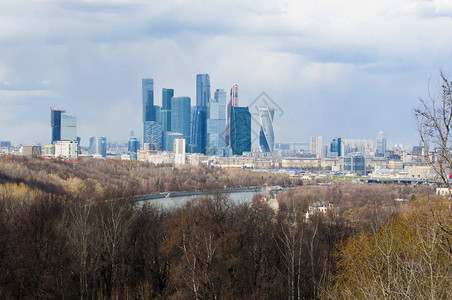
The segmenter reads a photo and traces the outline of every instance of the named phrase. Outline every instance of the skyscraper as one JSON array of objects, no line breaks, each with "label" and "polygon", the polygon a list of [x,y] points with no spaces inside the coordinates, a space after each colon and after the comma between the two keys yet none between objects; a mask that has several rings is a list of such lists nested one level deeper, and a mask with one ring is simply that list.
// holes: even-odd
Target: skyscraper
[{"label": "skyscraper", "polygon": [[69,141],[73,141],[77,140],[76,125],[76,116],[72,114],[66,113],[65,110],[59,109],[60,108],[51,107],[51,143],[53,144],[54,142],[64,140]]},{"label": "skyscraper", "polygon": [[231,119],[230,121],[231,115],[232,107],[237,107],[238,105],[238,84],[234,83],[236,84],[233,84],[230,90],[230,99],[227,106],[226,125],[226,137],[225,135],[226,146],[230,146],[231,142],[230,137],[230,129]]},{"label": "skyscraper", "polygon": [[336,138],[332,140],[330,144],[330,156],[333,157],[342,157],[342,139],[340,138]]},{"label": "skyscraper", "polygon": [[263,107],[259,107],[259,116],[261,125],[260,130],[259,138],[260,148],[262,152],[269,152],[274,153],[274,134],[273,125],[274,113],[274,109],[267,106]]},{"label": "skyscraper", "polygon": [[234,155],[241,155],[245,152],[251,151],[251,115],[248,107],[243,107],[231,106],[230,127],[230,135],[231,147]]},{"label": "skyscraper", "polygon": [[210,78],[208,74],[197,74],[196,79],[196,106],[202,106],[207,107],[208,103],[210,99]]},{"label": "skyscraper", "polygon": [[171,131],[171,99],[174,95],[174,90],[172,89],[163,88],[162,91],[162,101],[161,120],[163,128],[163,131]]},{"label": "skyscraper", "polygon": [[323,138],[320,136],[318,137],[311,137],[310,149],[311,153],[312,154],[319,158],[322,156],[322,142]]},{"label": "skyscraper", "polygon": [[186,144],[187,148],[190,140],[190,122],[191,118],[190,114],[191,110],[190,101],[191,101],[189,97],[173,97],[171,101],[171,126],[172,132],[178,132],[182,134],[182,137],[186,140]]},{"label": "skyscraper", "polygon": [[385,134],[383,131],[379,131],[381,132],[378,132],[377,143],[377,152],[376,156],[379,157],[384,157],[386,152],[386,141]]},{"label": "skyscraper", "polygon": [[197,74],[196,81],[196,105],[193,117],[191,144],[193,148],[191,152],[201,153],[205,153],[207,145],[207,113],[208,105],[210,98],[210,79],[208,74]]},{"label": "skyscraper", "polygon": [[155,121],[154,102],[154,83],[153,79],[147,78],[143,79],[142,80],[142,98],[143,112],[142,110],[143,116],[143,122],[150,121]]},{"label": "skyscraper", "polygon": [[217,89],[214,95],[214,99],[210,100],[208,109],[207,132],[207,145],[208,143],[206,154],[211,155],[217,155],[218,151],[218,148],[225,148],[225,138],[226,118],[225,114],[226,96],[226,92],[222,89]]}]

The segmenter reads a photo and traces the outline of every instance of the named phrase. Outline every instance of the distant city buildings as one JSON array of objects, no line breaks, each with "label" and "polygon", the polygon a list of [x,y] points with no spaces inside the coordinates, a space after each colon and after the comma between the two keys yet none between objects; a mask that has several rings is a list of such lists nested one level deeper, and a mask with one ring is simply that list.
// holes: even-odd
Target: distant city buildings
[{"label": "distant city buildings", "polygon": [[90,139],[89,154],[93,155],[97,155],[102,157],[106,157],[107,149],[107,139],[104,137],[91,137]]},{"label": "distant city buildings", "polygon": [[185,158],[186,152],[186,139],[182,138],[177,138],[175,139],[174,140],[174,146],[173,146],[175,154],[175,166],[185,165],[186,161],[186,156]]},{"label": "distant city buildings", "polygon": [[214,95],[214,99],[210,100],[208,108],[207,133],[207,147],[206,154],[211,155],[223,155],[224,149],[226,145],[225,141],[226,121],[226,92],[222,89],[217,89]]},{"label": "distant city buildings", "polygon": [[323,139],[321,136],[315,137],[316,136],[312,137],[311,136],[310,145],[311,154],[316,157],[323,157]]}]

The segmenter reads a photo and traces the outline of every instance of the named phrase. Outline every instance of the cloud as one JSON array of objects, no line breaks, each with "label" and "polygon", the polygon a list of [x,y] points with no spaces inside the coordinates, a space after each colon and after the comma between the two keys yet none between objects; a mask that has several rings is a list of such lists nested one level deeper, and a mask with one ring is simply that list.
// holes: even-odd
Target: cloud
[{"label": "cloud", "polygon": [[[452,29],[452,7],[447,0],[426,1],[404,0],[361,1],[355,0],[280,1],[202,0],[186,1],[178,0],[162,1],[129,0],[69,1],[46,0],[36,1],[15,0],[4,3],[0,12],[0,82],[8,82],[0,92],[3,113],[19,119],[34,118],[34,122],[42,124],[35,129],[44,130],[49,124],[48,106],[55,105],[77,115],[79,131],[85,141],[92,135],[106,136],[110,140],[122,140],[131,128],[139,135],[141,124],[141,77],[155,78],[155,102],[160,103],[162,87],[174,88],[177,96],[190,96],[195,102],[195,76],[198,72],[211,74],[212,88],[228,89],[236,81],[240,87],[240,103],[245,105],[265,90],[285,111],[284,119],[275,120],[276,141],[307,141],[310,135],[324,135],[324,141],[331,136],[373,136],[380,130],[385,130],[390,140],[415,143],[415,130],[411,128],[411,107],[427,90],[427,81],[441,67],[450,68],[452,42],[447,35]],[[32,131],[10,137],[21,137],[15,143],[33,140],[35,135],[47,138],[47,129],[41,132]],[[7,122],[0,125],[17,128],[19,124]]]}]

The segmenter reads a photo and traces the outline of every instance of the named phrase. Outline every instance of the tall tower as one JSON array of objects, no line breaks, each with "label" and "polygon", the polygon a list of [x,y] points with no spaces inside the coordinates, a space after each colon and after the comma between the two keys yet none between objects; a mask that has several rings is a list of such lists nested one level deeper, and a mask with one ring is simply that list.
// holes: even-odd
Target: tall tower
[{"label": "tall tower", "polygon": [[231,88],[230,91],[230,98],[229,102],[227,106],[226,125],[226,135],[225,139],[226,143],[226,146],[230,146],[231,143],[230,138],[230,133],[231,115],[232,107],[237,107],[238,105],[238,84],[234,83]]},{"label": "tall tower", "polygon": [[146,79],[142,79],[142,110],[143,118],[142,116],[143,128],[143,142],[145,143],[151,139],[151,137],[145,135],[151,133],[145,130],[145,124],[150,124],[146,122],[156,121],[155,115],[154,104],[154,83],[153,79],[149,78],[144,78]]},{"label": "tall tower", "polygon": [[192,148],[192,152],[201,153],[205,153],[207,144],[207,113],[208,105],[210,98],[210,78],[208,74],[197,74],[196,81],[196,103],[195,110],[193,116],[193,127],[191,141]]},{"label": "tall tower", "polygon": [[163,128],[163,131],[171,131],[171,99],[174,95],[174,91],[173,89],[169,89],[163,88],[162,91],[162,103],[161,116],[161,120]]},{"label": "tall tower", "polygon": [[386,141],[385,134],[383,131],[379,131],[381,132],[378,132],[377,143],[377,157],[384,157],[386,152]]},{"label": "tall tower", "polygon": [[226,98],[226,92],[222,89],[217,89],[214,94],[214,99],[210,100],[208,108],[207,133],[207,149],[206,154],[211,155],[218,155],[218,148],[225,148],[225,138],[226,118],[225,114]]},{"label": "tall tower", "polygon": [[262,152],[269,152],[274,153],[274,134],[273,125],[274,113],[274,109],[267,106],[259,108],[259,116],[261,125],[259,138],[260,148]]}]

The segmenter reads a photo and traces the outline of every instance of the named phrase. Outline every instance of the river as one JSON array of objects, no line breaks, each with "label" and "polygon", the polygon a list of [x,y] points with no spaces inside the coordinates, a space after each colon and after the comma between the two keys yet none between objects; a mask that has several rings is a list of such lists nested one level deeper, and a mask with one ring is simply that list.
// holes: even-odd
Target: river
[{"label": "river", "polygon": [[[163,209],[174,208],[180,207],[184,205],[190,200],[197,197],[201,197],[204,195],[191,195],[187,196],[180,196],[161,198],[139,201],[137,205],[148,204],[152,204]],[[235,203],[244,203],[251,202],[253,195],[259,192],[255,190],[249,190],[251,191],[231,192],[227,192],[231,201]],[[262,191],[259,193],[267,193],[266,191]]]}]

